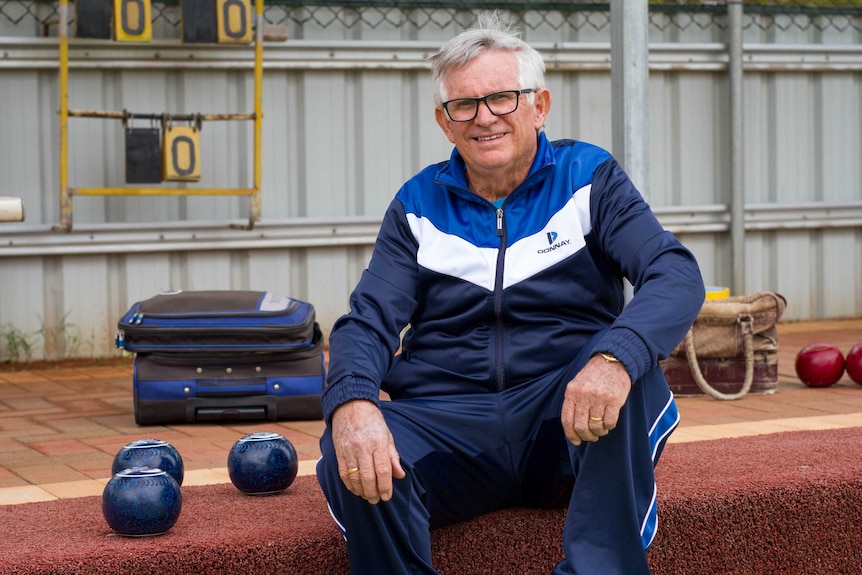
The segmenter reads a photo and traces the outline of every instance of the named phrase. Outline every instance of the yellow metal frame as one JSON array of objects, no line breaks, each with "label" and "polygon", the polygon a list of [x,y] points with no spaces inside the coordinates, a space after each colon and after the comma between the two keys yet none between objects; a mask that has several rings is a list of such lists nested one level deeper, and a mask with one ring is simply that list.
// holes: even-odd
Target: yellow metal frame
[{"label": "yellow metal frame", "polygon": [[68,121],[70,116],[87,117],[122,118],[126,114],[117,112],[90,112],[70,110],[68,106],[69,53],[68,14],[70,0],[59,0],[59,112],[60,146],[59,169],[60,203],[60,227],[66,231],[71,231],[73,224],[73,196],[108,196],[127,195],[150,196],[194,196],[199,195],[222,196],[249,196],[249,214],[248,229],[252,229],[256,222],[260,221],[261,201],[262,104],[263,56],[263,0],[255,0],[254,114],[215,114],[202,116],[207,120],[254,120],[253,162],[253,188],[175,188],[163,187],[141,188],[74,188],[68,185]]}]

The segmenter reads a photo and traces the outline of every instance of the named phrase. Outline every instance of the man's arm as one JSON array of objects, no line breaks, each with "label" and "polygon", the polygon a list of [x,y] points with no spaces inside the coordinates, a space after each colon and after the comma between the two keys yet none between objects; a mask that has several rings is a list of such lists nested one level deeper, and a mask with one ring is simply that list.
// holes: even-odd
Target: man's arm
[{"label": "man's arm", "polygon": [[328,424],[333,411],[341,404],[354,399],[363,399],[377,404],[380,385],[400,345],[401,331],[409,322],[416,308],[416,284],[418,272],[416,258],[417,246],[399,201],[394,200],[385,214],[368,269],[364,271],[350,298],[350,311],[336,321],[329,337],[330,363],[322,399],[324,417]]},{"label": "man's arm", "polygon": [[596,170],[590,199],[593,227],[590,234],[610,262],[634,286],[634,294],[595,351],[612,354],[625,366],[632,380],[636,381],[668,355],[681,340],[692,324],[704,301],[705,291],[699,267],[692,253],[662,226],[616,161],[608,160]]},{"label": "man's arm", "polygon": [[635,382],[671,352],[692,324],[704,301],[705,293],[700,271],[694,256],[671,234],[663,229],[646,203],[615,160],[607,160],[597,169],[591,190],[590,202],[592,227],[588,241],[595,242],[610,264],[609,268],[616,269],[633,284],[635,293],[602,340],[596,346],[588,363],[567,386],[561,413],[561,423],[568,439],[577,446],[583,441],[597,441],[616,426],[620,412]]},{"label": "man's arm", "polygon": [[400,334],[415,309],[416,246],[398,200],[391,204],[384,218],[369,266],[351,295],[350,312],[337,321],[330,335],[330,365],[326,387],[322,399],[325,420],[330,427],[341,479],[348,490],[374,504],[391,499],[393,480],[405,477],[393,439],[379,408],[380,384],[400,344]]}]

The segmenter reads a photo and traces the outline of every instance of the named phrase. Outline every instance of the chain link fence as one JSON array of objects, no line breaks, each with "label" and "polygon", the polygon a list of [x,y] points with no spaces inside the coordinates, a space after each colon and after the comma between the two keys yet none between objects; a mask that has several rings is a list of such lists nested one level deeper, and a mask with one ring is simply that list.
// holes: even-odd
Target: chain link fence
[{"label": "chain link fence", "polygon": [[[544,28],[558,30],[610,32],[610,2],[594,1],[575,2],[562,0],[518,1],[494,0],[319,0],[308,2],[297,0],[267,0],[264,16],[266,23],[287,26],[295,30],[307,26],[318,28],[362,29],[392,28],[401,30],[405,36],[432,28],[441,30],[468,28],[475,20],[476,14],[483,10],[499,10],[509,12],[526,31]],[[862,32],[862,0],[744,0],[744,28],[765,31],[842,32]],[[726,0],[650,0],[649,5],[651,31],[726,30]],[[42,0],[0,0],[0,35],[6,34],[10,27],[16,28],[14,35],[55,36],[58,19],[58,2]],[[152,0],[152,22],[168,32],[181,26],[179,0]],[[70,25],[74,23],[74,4],[70,3]]]}]

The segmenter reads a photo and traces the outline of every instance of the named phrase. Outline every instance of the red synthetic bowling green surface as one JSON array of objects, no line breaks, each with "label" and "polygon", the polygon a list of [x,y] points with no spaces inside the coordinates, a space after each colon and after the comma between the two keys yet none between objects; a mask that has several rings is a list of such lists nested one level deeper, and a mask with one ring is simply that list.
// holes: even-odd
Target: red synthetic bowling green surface
[{"label": "red synthetic bowling green surface", "polygon": [[[788,433],[668,445],[658,470],[660,530],[649,556],[654,575],[755,574],[779,573],[797,575],[862,573],[862,427],[835,430]],[[230,485],[183,487],[183,509],[178,523],[165,535],[149,538],[126,538],[112,535],[101,514],[101,497],[91,497],[0,507],[0,529],[5,536],[0,548],[0,573],[31,574],[242,574],[287,573],[331,575],[348,572],[343,540],[329,516],[315,478],[301,477],[282,495],[259,497],[243,495]],[[483,516],[471,522],[432,532],[436,568],[445,574],[547,574],[559,558],[563,512],[514,509]]]}]

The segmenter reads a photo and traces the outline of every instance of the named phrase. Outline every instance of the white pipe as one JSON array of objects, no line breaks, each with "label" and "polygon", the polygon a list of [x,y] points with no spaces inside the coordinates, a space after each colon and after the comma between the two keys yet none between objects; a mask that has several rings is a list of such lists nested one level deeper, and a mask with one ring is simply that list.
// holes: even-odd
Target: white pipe
[{"label": "white pipe", "polygon": [[[438,45],[425,42],[328,42],[294,40],[284,43],[266,44],[265,69],[316,70],[335,69],[428,70],[427,56],[434,52]],[[162,45],[133,44],[117,49],[114,44],[99,44],[72,42],[70,46],[70,67],[77,69],[217,69],[253,70],[254,59],[240,51],[200,44],[191,50],[187,45],[166,43]],[[743,65],[745,71],[862,71],[862,45],[790,45],[746,44]],[[650,71],[676,71],[719,72],[728,70],[727,44],[718,43],[696,43],[686,44],[650,43],[647,64]],[[549,71],[609,71],[611,64],[611,43],[567,43],[535,43],[544,57]],[[56,41],[49,39],[0,38],[0,69],[58,69]]]},{"label": "white pipe", "polygon": [[649,200],[649,130],[648,5],[647,0],[610,0],[612,38],[611,57],[613,145],[613,152],[631,179],[645,198]]},{"label": "white pipe", "polygon": [[[325,248],[352,246],[373,246],[380,223],[379,218],[359,217],[331,219],[290,219],[257,223],[253,230],[240,229],[225,222],[174,222],[159,224],[76,224],[71,232],[55,233],[49,225],[28,226],[17,224],[4,224],[0,250],[0,257],[35,257],[51,255],[150,253],[185,251]],[[765,231],[862,228],[862,202],[850,203],[807,203],[783,205],[763,204],[745,206],[745,227],[746,231]],[[729,206],[721,205],[657,207],[653,210],[664,227],[675,234],[727,233],[730,227]]]}]

